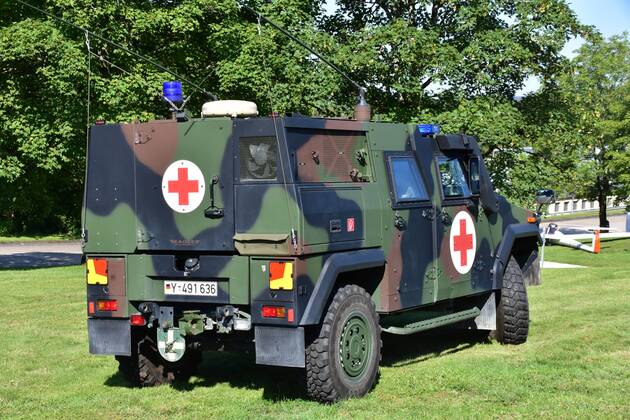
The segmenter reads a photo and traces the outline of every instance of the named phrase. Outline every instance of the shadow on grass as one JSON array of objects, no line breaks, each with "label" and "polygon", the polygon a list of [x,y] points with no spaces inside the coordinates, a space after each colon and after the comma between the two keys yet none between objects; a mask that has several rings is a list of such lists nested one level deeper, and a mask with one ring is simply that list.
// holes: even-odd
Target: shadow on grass
[{"label": "shadow on grass", "polygon": [[392,367],[404,366],[421,362],[436,357],[442,357],[468,349],[478,344],[489,343],[489,332],[463,329],[452,327],[445,327],[405,336],[383,333],[383,348],[381,366]]},{"label": "shadow on grass", "polygon": [[[304,369],[287,368],[256,365],[253,355],[232,353],[206,352],[195,377],[186,382],[177,382],[172,385],[174,389],[184,392],[190,391],[198,387],[210,387],[224,383],[236,388],[263,390],[263,399],[273,401],[307,399]],[[392,367],[404,366],[421,362],[434,357],[441,357],[468,349],[479,343],[489,342],[487,333],[457,329],[439,329],[434,331],[405,336],[397,336],[383,333],[383,345],[381,366]],[[116,373],[106,380],[105,385],[115,387],[129,387],[130,385],[120,373]]]}]

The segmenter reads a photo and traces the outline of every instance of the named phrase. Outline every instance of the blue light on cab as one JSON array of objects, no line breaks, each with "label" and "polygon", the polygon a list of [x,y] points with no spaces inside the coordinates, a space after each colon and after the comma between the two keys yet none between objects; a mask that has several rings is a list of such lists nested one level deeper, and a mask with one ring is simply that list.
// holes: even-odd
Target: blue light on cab
[{"label": "blue light on cab", "polygon": [[178,81],[171,81],[167,82],[163,82],[163,96],[173,103],[181,103],[183,100],[182,82]]},{"label": "blue light on cab", "polygon": [[420,124],[417,126],[418,130],[421,135],[432,135],[439,134],[440,130],[440,126],[435,124]]}]

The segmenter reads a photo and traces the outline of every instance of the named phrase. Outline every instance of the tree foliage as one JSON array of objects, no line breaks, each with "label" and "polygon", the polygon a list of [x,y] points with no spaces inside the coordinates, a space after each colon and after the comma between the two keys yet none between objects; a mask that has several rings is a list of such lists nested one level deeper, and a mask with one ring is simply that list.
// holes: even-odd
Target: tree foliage
[{"label": "tree foliage", "polygon": [[[378,119],[403,122],[440,122],[449,131],[465,131],[479,137],[499,190],[521,201],[543,182],[535,164],[559,146],[546,138],[549,132],[561,132],[567,120],[554,114],[555,93],[568,61],[559,53],[570,36],[592,36],[592,29],[580,24],[564,0],[479,0],[365,1],[339,0],[336,12],[328,14],[322,0],[275,0],[269,4],[256,0],[249,3],[326,55],[368,89],[368,98]],[[159,96],[161,82],[173,76],[95,37],[88,38],[92,55],[87,55],[85,33],[9,0],[0,4],[0,214],[12,230],[68,229],[77,226],[84,169],[86,126],[99,119],[111,122],[126,122],[166,116],[167,109]],[[148,0],[128,2],[109,0],[30,0],[33,4],[160,62],[222,97],[257,101],[262,113],[296,111],[309,115],[350,116],[355,99],[351,84],[271,27],[257,25],[256,18],[230,0]],[[540,77],[546,92],[520,102],[513,97],[528,76]],[[188,109],[195,110],[208,98],[187,88],[186,93],[193,93]],[[90,118],[86,119],[88,96],[88,64],[90,68]],[[532,153],[524,152],[524,146],[535,146]]]},{"label": "tree foliage", "polygon": [[630,195],[630,43],[626,33],[606,40],[598,39],[584,44],[571,64],[570,71],[561,78],[560,85],[569,105],[568,114],[573,118],[580,159],[577,166],[577,179],[575,191],[578,195],[598,200],[600,204],[600,225],[608,226],[606,215],[606,197],[615,196],[618,202],[626,200]]}]

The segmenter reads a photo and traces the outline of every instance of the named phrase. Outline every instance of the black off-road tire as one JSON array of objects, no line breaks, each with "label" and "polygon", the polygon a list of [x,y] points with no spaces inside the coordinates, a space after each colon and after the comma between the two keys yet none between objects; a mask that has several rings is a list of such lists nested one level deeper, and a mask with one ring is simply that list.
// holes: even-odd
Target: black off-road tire
[{"label": "black off-road tire", "polygon": [[[381,359],[381,331],[377,312],[369,294],[361,286],[349,285],[338,289],[326,313],[317,338],[306,349],[306,373],[307,391],[310,397],[321,402],[333,402],[343,399],[362,396],[371,390],[376,381]],[[341,354],[347,350],[347,358]],[[354,359],[349,361],[351,353]],[[344,368],[343,358],[347,364]]]},{"label": "black off-road tire", "polygon": [[119,363],[119,370],[130,383],[135,386],[146,387],[157,386],[165,384],[171,384],[175,381],[184,381],[190,378],[195,372],[202,359],[202,354],[199,350],[187,349],[182,358],[176,362],[170,362],[163,359],[158,350],[154,336],[148,334],[132,343],[132,356],[115,356]]},{"label": "black off-road tire", "polygon": [[514,257],[510,257],[510,259],[504,273],[502,288],[500,292],[496,315],[497,327],[495,334],[498,341],[503,344],[521,344],[527,341],[529,325],[529,310],[527,293],[523,278],[522,272]]}]

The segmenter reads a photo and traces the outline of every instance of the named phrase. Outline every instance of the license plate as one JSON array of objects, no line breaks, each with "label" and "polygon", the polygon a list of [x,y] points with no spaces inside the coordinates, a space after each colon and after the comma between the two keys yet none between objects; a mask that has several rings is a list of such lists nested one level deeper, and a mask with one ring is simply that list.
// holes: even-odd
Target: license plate
[{"label": "license plate", "polygon": [[217,282],[193,281],[164,281],[164,294],[167,295],[201,296],[217,296],[218,292],[218,287]]}]

